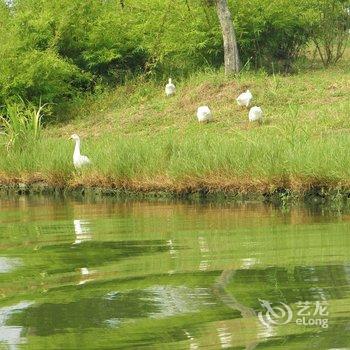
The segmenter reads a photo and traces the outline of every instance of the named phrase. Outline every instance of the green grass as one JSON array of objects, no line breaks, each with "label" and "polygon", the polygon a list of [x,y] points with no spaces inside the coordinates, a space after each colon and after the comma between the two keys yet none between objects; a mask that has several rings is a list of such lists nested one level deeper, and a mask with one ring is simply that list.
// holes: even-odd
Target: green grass
[{"label": "green grass", "polygon": [[[177,86],[177,94],[172,98],[165,98],[162,84],[145,81],[141,78],[98,97],[90,97],[61,116],[62,120],[75,116],[69,122],[50,125],[43,131],[41,139],[33,146],[28,146],[25,151],[7,151],[5,147],[0,148],[0,175],[2,183],[43,181],[57,185],[74,187],[78,185],[127,188],[139,190],[164,190],[179,191],[204,188],[215,191],[265,192],[281,187],[302,191],[314,186],[325,186],[329,188],[350,187],[350,65],[345,61],[334,68],[303,70],[297,74],[288,76],[277,75],[269,76],[263,73],[242,72],[238,77],[225,77],[222,71],[201,72],[183,81],[174,81]],[[248,110],[237,106],[234,98],[248,87],[254,95],[253,104],[262,106],[266,119],[262,125],[248,123]],[[91,158],[93,165],[82,172],[75,172],[72,165],[73,144],[67,138],[74,132],[82,137],[82,152]],[[214,122],[200,125],[196,119],[196,108],[203,104],[209,105],[214,115]]]}]

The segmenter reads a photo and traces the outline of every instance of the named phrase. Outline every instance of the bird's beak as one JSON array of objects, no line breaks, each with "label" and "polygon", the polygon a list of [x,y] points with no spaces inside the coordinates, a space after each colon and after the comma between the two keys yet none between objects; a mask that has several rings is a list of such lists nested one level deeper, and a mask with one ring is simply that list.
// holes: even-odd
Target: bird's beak
[{"label": "bird's beak", "polygon": [[67,139],[70,140],[72,139],[72,136],[71,136]]}]

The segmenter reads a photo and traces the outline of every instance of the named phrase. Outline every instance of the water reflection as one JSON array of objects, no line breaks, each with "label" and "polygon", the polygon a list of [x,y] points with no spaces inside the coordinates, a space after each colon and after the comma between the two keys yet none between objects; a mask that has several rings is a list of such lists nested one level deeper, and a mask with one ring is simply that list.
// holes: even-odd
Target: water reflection
[{"label": "water reflection", "polygon": [[200,271],[204,271],[208,270],[209,266],[209,262],[208,257],[210,250],[209,252],[209,247],[207,242],[205,238],[201,236],[199,236],[198,239],[199,247],[201,256],[201,260],[199,265],[199,269]]},{"label": "water reflection", "polygon": [[7,345],[10,350],[14,350],[18,349],[18,345],[22,344],[26,340],[22,336],[23,330],[23,326],[18,326],[12,325],[10,326],[6,324],[9,319],[16,313],[20,312],[27,308],[33,303],[24,301],[14,305],[0,308],[0,344],[3,343],[7,344]]},{"label": "water reflection", "polygon": [[191,350],[195,350],[199,349],[199,345],[194,337],[186,330],[184,330],[184,332],[187,338],[189,339],[190,345],[189,349]]},{"label": "water reflection", "polygon": [[[33,333],[43,335],[47,335],[62,331],[66,329],[96,327],[103,327],[106,323],[110,327],[117,327],[123,322],[131,318],[151,318],[160,319],[180,315],[194,313],[198,312],[204,308],[212,307],[215,305],[213,297],[209,290],[201,288],[192,289],[184,287],[163,286],[159,285],[141,290],[126,292],[111,291],[99,298],[90,298],[73,301],[67,304],[55,303],[46,303],[37,305],[28,309],[20,314],[14,321],[20,323]],[[44,318],[47,322],[41,323]],[[31,304],[24,304],[27,307]]]},{"label": "water reflection", "polygon": [[78,283],[78,285],[82,285],[86,283],[87,282],[92,281],[96,278],[94,278],[95,271],[91,271],[86,267],[84,267],[80,269],[80,277]]},{"label": "water reflection", "polygon": [[189,313],[194,313],[210,305],[214,305],[213,298],[209,289],[199,288],[192,289],[185,287],[164,286],[160,285],[146,289],[146,293],[150,293],[150,297],[146,300],[153,302],[157,310],[150,313],[148,317],[155,318],[164,318],[177,315]]},{"label": "water reflection", "polygon": [[[112,344],[116,349],[131,347],[137,344],[140,348],[163,349],[168,347],[176,349],[215,349],[236,348],[253,349],[259,346],[274,349],[346,348],[350,342],[349,329],[350,307],[350,215],[336,216],[306,208],[295,208],[282,212],[271,207],[252,204],[235,205],[99,201],[95,202],[35,200],[26,199],[11,206],[10,200],[0,214],[0,246],[5,248],[0,259],[0,282],[1,304],[4,311],[11,300],[33,299],[36,303],[14,313],[0,327],[14,327],[12,337],[8,331],[0,334],[20,345],[22,334],[28,334],[28,348],[45,348],[44,342],[50,342],[53,348],[107,348]],[[256,313],[262,310],[259,298],[274,303],[283,302],[294,310],[299,301],[325,300],[330,304],[329,329],[301,327],[291,324],[279,326],[260,323]],[[73,225],[75,234],[74,243],[72,237]],[[18,261],[22,267],[16,270]]]},{"label": "water reflection", "polygon": [[71,329],[88,329],[94,327],[103,328],[108,322],[111,326],[111,320],[147,317],[149,313],[155,310],[155,307],[151,300],[146,300],[149,295],[146,291],[132,291],[128,293],[120,293],[119,297],[115,298],[93,297],[95,298],[84,298],[66,303],[48,303],[39,304],[27,309],[20,314],[16,315],[15,322],[18,322],[32,333],[42,336],[46,336],[57,333],[61,333]]},{"label": "water reflection", "polygon": [[6,273],[10,272],[15,269],[21,265],[21,260],[17,258],[13,258],[1,257],[0,255],[0,273]]},{"label": "water reflection", "polygon": [[73,221],[74,225],[75,234],[76,238],[75,239],[74,244],[80,244],[83,242],[91,241],[92,237],[89,226],[89,222],[83,220],[77,219]]},{"label": "water reflection", "polygon": [[217,328],[218,334],[218,335],[220,339],[221,348],[224,349],[230,348],[233,346],[232,341],[232,334],[224,321],[222,324],[222,327]]},{"label": "water reflection", "polygon": [[175,259],[177,254],[177,249],[176,251],[174,243],[172,239],[171,239],[166,242],[168,247],[169,247],[169,253],[171,257]]},{"label": "water reflection", "polygon": [[243,258],[245,259],[241,259],[241,268],[244,269],[248,269],[252,268],[257,264],[259,263],[259,260],[255,258]]}]

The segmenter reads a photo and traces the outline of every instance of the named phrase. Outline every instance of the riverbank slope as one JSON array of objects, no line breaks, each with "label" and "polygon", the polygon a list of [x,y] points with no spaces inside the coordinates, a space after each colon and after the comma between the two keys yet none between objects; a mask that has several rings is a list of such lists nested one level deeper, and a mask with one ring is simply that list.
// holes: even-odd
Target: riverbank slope
[{"label": "riverbank slope", "polygon": [[[246,193],[268,195],[277,191],[299,194],[314,190],[350,192],[350,66],[347,60],[337,66],[326,69],[314,69],[287,76],[245,72],[236,77],[225,77],[221,71],[212,71],[198,74],[180,82],[174,78],[177,88],[176,96],[169,98],[164,97],[164,86],[139,79],[98,97],[95,97],[68,111],[69,121],[47,126],[36,144],[18,149],[7,150],[4,146],[0,150],[0,184],[4,187],[18,185],[23,186],[39,184],[44,187],[73,189],[78,188],[97,188],[107,192],[126,190],[135,192],[202,193]],[[248,110],[236,104],[235,97],[249,87],[254,96],[253,105],[261,106],[266,116],[262,125],[248,122]],[[78,133],[82,139],[82,153],[88,155],[93,164],[79,173],[72,166],[73,144],[67,138],[73,133]],[[201,105],[208,105],[213,111],[213,123],[199,124],[196,119],[196,108]]]}]

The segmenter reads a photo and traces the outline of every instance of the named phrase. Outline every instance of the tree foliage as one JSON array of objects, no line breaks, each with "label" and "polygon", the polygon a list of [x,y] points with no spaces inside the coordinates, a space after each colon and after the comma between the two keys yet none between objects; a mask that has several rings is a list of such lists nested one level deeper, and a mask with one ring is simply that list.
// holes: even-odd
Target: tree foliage
[{"label": "tree foliage", "polygon": [[[97,87],[122,83],[131,76],[142,74],[160,77],[185,75],[204,67],[219,67],[223,62],[223,48],[221,31],[216,12],[209,0],[146,0],[141,2],[137,0],[122,1],[118,0],[14,0],[10,2],[0,0],[0,105],[6,105],[6,100],[18,96],[34,103],[59,103],[73,98],[79,94],[93,91]],[[238,43],[243,65],[247,62],[253,62],[255,67],[282,61],[287,66],[300,55],[302,49],[312,38],[320,48],[319,52],[323,53],[329,40],[321,30],[326,22],[330,26],[333,21],[344,21],[336,28],[345,28],[348,17],[344,16],[347,0],[329,0],[342,6],[335,6],[330,10],[324,7],[328,0],[230,0],[229,4],[235,24]],[[341,57],[336,53],[329,61],[336,61]],[[339,15],[342,10],[343,17]]]},{"label": "tree foliage", "polygon": [[347,0],[311,0],[313,7],[313,17],[311,37],[315,45],[325,67],[326,66],[336,63],[342,58],[349,39],[350,29],[350,2]]}]

